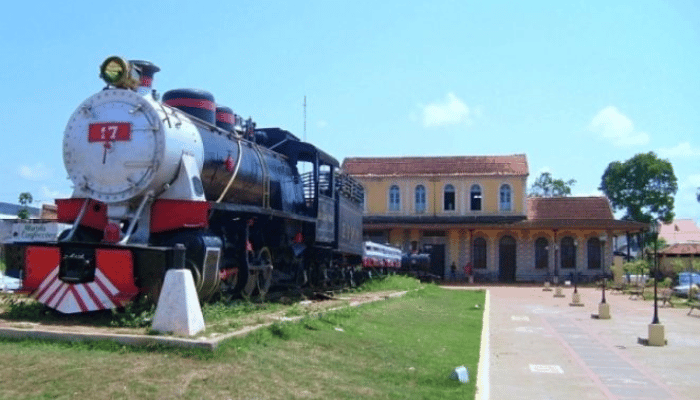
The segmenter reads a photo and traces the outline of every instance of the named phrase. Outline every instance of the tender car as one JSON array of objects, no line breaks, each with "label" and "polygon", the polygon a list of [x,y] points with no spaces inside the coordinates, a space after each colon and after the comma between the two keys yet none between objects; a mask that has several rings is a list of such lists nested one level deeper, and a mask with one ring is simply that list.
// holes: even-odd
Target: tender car
[{"label": "tender car", "polygon": [[689,292],[690,286],[694,284],[700,286],[700,273],[682,272],[678,274],[678,285],[674,286],[673,290],[675,295],[683,297],[687,297]]}]

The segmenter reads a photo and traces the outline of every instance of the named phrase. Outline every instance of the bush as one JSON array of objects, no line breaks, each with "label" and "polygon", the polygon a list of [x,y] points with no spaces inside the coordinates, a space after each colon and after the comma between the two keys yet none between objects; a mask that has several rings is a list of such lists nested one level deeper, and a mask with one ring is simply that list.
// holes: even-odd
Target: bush
[{"label": "bush", "polygon": [[[672,280],[670,277],[666,277],[658,282],[658,286],[656,287],[665,288],[670,288],[672,284]],[[651,279],[648,279],[646,284],[649,288],[654,286],[654,278],[650,278]]]},{"label": "bush", "polygon": [[648,260],[642,259],[631,261],[623,264],[622,268],[625,275],[640,275],[649,274],[650,268],[650,264]]}]

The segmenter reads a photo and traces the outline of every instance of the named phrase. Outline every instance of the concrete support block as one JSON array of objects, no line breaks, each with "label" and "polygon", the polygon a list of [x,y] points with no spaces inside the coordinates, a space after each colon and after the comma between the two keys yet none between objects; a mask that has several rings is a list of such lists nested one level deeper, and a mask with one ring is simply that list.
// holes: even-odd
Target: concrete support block
[{"label": "concrete support block", "polygon": [[572,293],[572,301],[570,304],[570,306],[584,306],[584,305],[580,300],[580,294],[576,292]]},{"label": "concrete support block", "polygon": [[192,336],[205,329],[201,308],[192,276],[190,271],[186,269],[172,269],[167,271],[156,309],[152,327],[155,331],[173,333],[186,336]]},{"label": "concrete support block", "polygon": [[566,296],[562,293],[562,289],[560,286],[556,286],[558,287],[555,287],[554,296],[552,297],[561,298],[565,297]]},{"label": "concrete support block", "polygon": [[649,334],[648,339],[648,346],[662,346],[666,345],[665,332],[665,326],[661,324],[648,324],[648,331]]},{"label": "concrete support block", "polygon": [[598,319],[609,319],[611,318],[610,313],[610,307],[608,303],[600,303],[599,306],[599,310]]},{"label": "concrete support block", "polygon": [[550,291],[552,290],[550,286],[550,282],[545,280],[544,285],[543,291]]}]

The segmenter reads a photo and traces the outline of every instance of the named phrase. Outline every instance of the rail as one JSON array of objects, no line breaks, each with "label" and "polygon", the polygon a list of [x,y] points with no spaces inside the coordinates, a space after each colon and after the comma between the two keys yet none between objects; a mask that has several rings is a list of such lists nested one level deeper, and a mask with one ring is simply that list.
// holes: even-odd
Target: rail
[{"label": "rail", "polygon": [[360,182],[356,180],[347,174],[343,173],[337,173],[335,181],[336,183],[336,189],[339,194],[349,199],[353,202],[359,205],[362,205],[364,200],[364,189]]}]

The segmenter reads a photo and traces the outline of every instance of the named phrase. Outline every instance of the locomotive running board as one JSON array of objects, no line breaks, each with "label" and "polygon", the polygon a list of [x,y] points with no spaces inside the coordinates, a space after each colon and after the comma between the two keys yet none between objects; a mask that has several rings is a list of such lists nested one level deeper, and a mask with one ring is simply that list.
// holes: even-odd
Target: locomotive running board
[{"label": "locomotive running board", "polygon": [[241,205],[226,203],[212,203],[211,205],[213,210],[241,212],[253,214],[263,214],[279,218],[296,220],[304,222],[313,223],[317,222],[315,218],[305,216],[272,209],[267,209],[257,206]]}]

